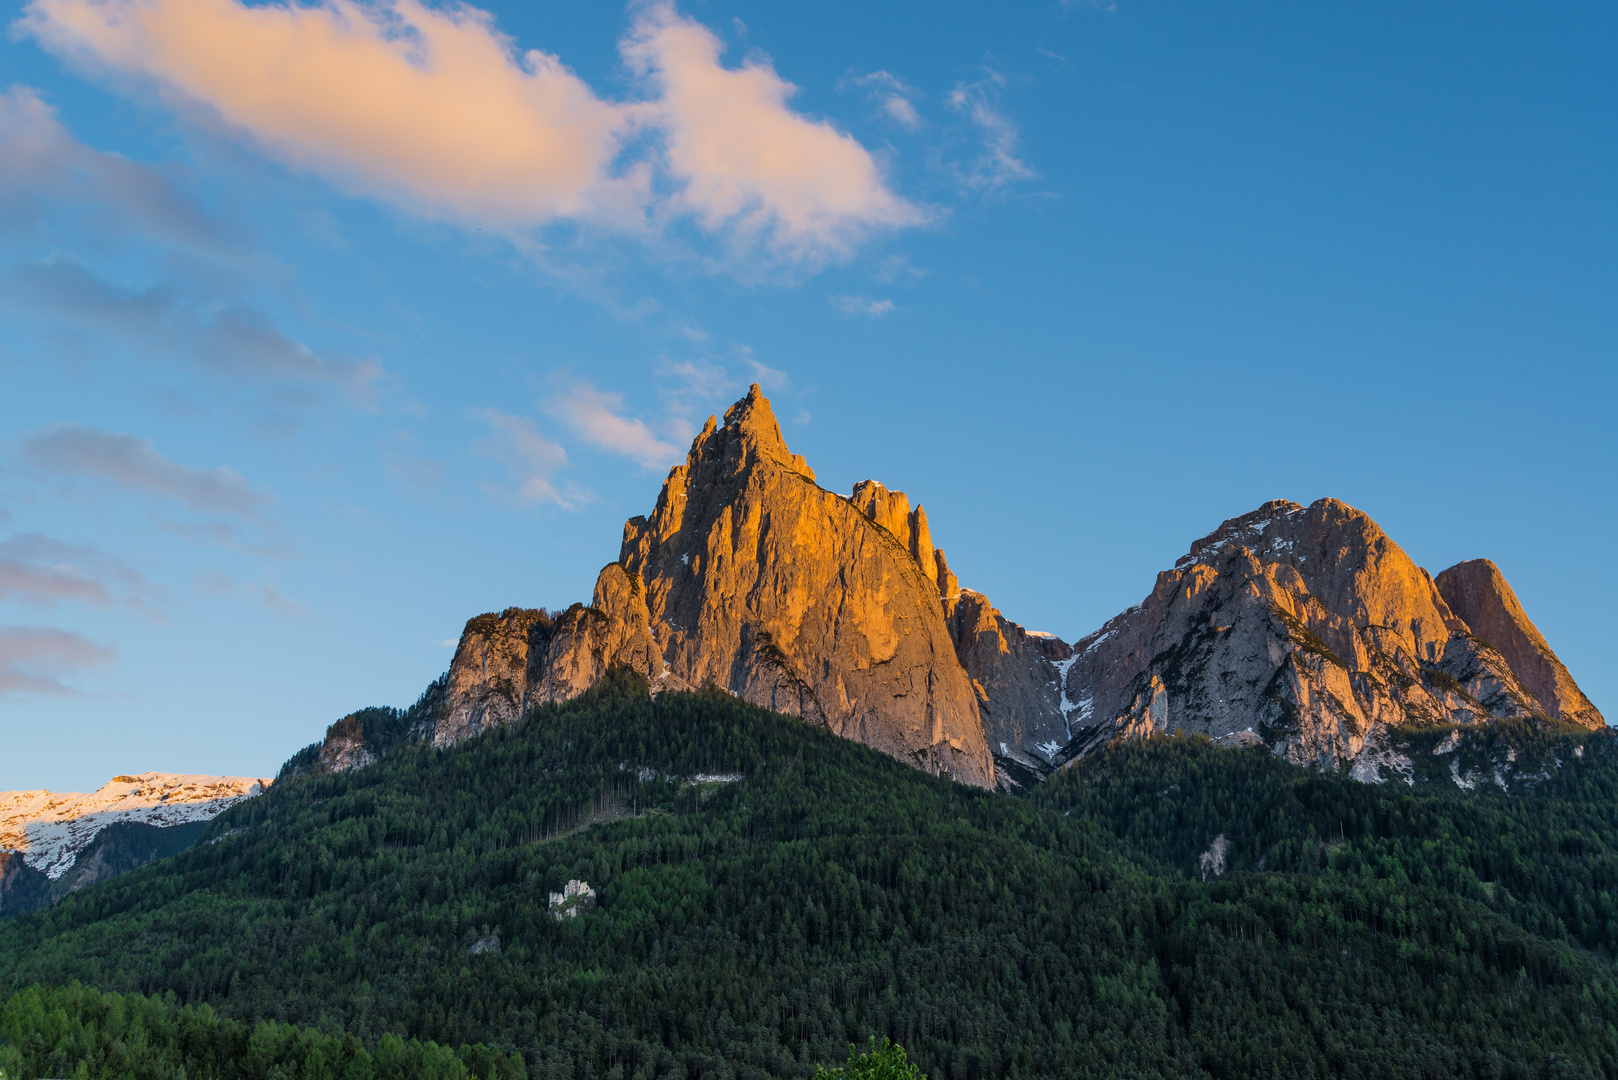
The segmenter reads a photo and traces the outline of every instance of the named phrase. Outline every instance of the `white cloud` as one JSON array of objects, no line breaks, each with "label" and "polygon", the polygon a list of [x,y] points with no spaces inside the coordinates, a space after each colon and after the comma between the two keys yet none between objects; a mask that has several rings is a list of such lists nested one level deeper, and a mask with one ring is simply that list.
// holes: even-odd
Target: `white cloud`
[{"label": "white cloud", "polygon": [[862,296],[844,295],[834,295],[827,298],[835,308],[846,315],[879,318],[893,311],[896,307],[891,299],[874,299]]},{"label": "white cloud", "polygon": [[421,215],[520,232],[562,218],[638,232],[691,216],[708,232],[790,262],[812,262],[846,256],[868,232],[919,224],[926,215],[889,189],[872,155],[849,134],[790,110],[787,101],[796,90],[760,58],[730,69],[720,65],[720,39],[664,2],[641,7],[620,48],[633,71],[656,94],[655,101],[606,102],[552,54],[519,51],[487,12],[466,4],[432,8],[416,0],[325,0],[247,5],[236,0],[29,0],[18,26],[48,49],[91,71],[146,81],[194,119],[222,124],[277,160],[329,179],[355,194],[380,197]]},{"label": "white cloud", "polygon": [[1016,181],[1035,178],[1038,174],[1017,156],[1019,133],[1017,127],[1000,109],[999,98],[1006,81],[998,72],[987,70],[984,78],[972,83],[958,83],[946,97],[950,107],[965,116],[978,130],[982,146],[981,153],[971,165],[960,172],[959,179],[970,188],[991,191],[998,190]]},{"label": "white cloud", "polygon": [[148,440],[68,423],[61,423],[23,437],[22,458],[34,468],[57,474],[98,477],[126,490],[165,497],[201,513],[257,518],[271,501],[268,492],[252,486],[235,470],[224,467],[200,469],[177,463],[159,454]]},{"label": "white cloud", "polygon": [[641,420],[624,416],[621,395],[603,392],[586,382],[580,381],[570,384],[544,404],[545,411],[565,424],[590,445],[630,458],[647,469],[666,466],[680,458],[682,453],[678,447],[660,438]]},{"label": "white cloud", "polygon": [[112,647],[100,645],[80,635],[54,628],[33,626],[0,627],[0,698],[24,694],[72,694],[78,692],[62,680],[80,671],[112,662],[117,656]]},{"label": "white cloud", "polygon": [[479,414],[495,436],[480,446],[482,452],[504,463],[516,485],[514,495],[518,501],[528,503],[552,503],[566,509],[575,509],[591,499],[589,495],[568,485],[558,486],[555,475],[567,465],[567,455],[562,447],[544,436],[530,419],[503,414],[493,410],[484,410]]}]

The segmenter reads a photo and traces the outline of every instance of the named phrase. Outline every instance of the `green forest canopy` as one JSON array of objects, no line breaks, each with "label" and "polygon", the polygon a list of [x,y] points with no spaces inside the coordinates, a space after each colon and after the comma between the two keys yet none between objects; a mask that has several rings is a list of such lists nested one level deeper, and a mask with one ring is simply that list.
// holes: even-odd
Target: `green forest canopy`
[{"label": "green forest canopy", "polygon": [[[1261,750],[1223,751],[1184,737],[1123,747],[1065,772],[1026,798],[979,791],[913,770],[865,747],[718,693],[648,695],[642,682],[620,674],[587,695],[445,751],[405,742],[375,766],[333,776],[296,776],[220,817],[196,849],[80,892],[48,911],[0,924],[0,987],[88,985],[243,1025],[353,1041],[375,1057],[386,1034],[445,1065],[474,1052],[533,1076],[811,1076],[874,1036],[894,1039],[928,1076],[1597,1076],[1618,1074],[1618,1007],[1612,975],[1615,779],[1611,740],[1582,733],[1587,748],[1526,794],[1375,787],[1292,767]],[[558,922],[547,901],[570,878],[591,882],[600,903],[585,916]],[[1221,833],[1230,843],[1226,874],[1204,884],[1196,857]]]}]

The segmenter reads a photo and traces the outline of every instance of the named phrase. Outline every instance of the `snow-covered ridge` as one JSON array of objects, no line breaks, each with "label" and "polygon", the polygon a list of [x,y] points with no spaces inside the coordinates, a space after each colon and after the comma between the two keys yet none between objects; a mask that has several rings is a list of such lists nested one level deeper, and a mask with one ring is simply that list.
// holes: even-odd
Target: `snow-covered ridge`
[{"label": "snow-covered ridge", "polygon": [[263,792],[273,781],[263,778],[171,774],[152,772],[131,776],[117,776],[94,793],[56,793],[44,790],[0,792],[0,848],[22,852],[26,864],[56,880],[72,866],[76,857],[101,829],[116,823],[131,822],[167,826],[210,819],[231,806]]}]

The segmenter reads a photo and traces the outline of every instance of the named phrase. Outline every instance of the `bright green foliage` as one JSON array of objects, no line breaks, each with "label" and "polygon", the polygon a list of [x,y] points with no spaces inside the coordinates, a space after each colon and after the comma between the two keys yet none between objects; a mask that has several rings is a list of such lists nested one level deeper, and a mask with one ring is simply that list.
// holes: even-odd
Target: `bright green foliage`
[{"label": "bright green foliage", "polygon": [[[1155,841],[1087,794],[1119,759],[1027,799],[960,787],[811,726],[714,694],[647,696],[644,684],[620,675],[580,698],[445,751],[405,743],[375,766],[333,776],[295,776],[221,816],[191,852],[83,890],[50,910],[0,924],[0,989],[80,983],[210,1004],[224,1017],[346,1032],[380,1056],[385,1035],[521,1053],[530,1077],[807,1077],[872,1036],[894,1038],[930,1077],[1597,1076],[1618,1074],[1618,990],[1609,964],[1551,926],[1532,926],[1437,877],[1252,867],[1204,885],[1190,874],[1205,834]],[[598,891],[597,909],[560,923],[548,912],[548,894],[577,877]],[[1146,794],[1150,768],[1218,769],[1192,753],[1128,773]],[[1303,842],[1276,822],[1275,844]],[[1247,754],[1207,758],[1246,767]],[[1614,766],[1590,756],[1590,777]]]},{"label": "bright green foliage", "polygon": [[383,1036],[371,1054],[351,1035],[337,1035],[266,1021],[251,1025],[220,1017],[210,1006],[178,1007],[172,995],[161,998],[101,993],[75,984],[58,990],[27,989],[0,1004],[0,1076],[8,1080],[33,1080],[38,1077],[72,1077],[84,1080],[308,1080],[527,1080],[521,1056],[500,1055],[481,1046],[463,1046],[459,1053],[433,1043]]},{"label": "bright green foliage", "polygon": [[861,1054],[856,1046],[850,1046],[848,1063],[844,1067],[832,1068],[820,1067],[815,1074],[815,1080],[909,1080],[926,1080],[925,1074],[914,1064],[909,1062],[903,1047],[884,1039],[880,1044],[872,1037],[867,1051]]}]

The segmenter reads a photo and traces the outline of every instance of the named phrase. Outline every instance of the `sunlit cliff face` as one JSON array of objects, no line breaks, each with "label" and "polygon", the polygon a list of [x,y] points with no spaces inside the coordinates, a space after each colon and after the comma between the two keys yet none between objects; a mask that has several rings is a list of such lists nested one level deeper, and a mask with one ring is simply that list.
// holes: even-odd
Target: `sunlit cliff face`
[{"label": "sunlit cliff face", "polygon": [[121,821],[166,826],[210,819],[236,803],[261,793],[272,783],[269,779],[170,774],[151,772],[133,776],[117,776],[94,793],[56,793],[44,790],[0,792],[0,848],[23,852],[25,863],[55,879],[68,871],[77,855],[101,829]]}]

